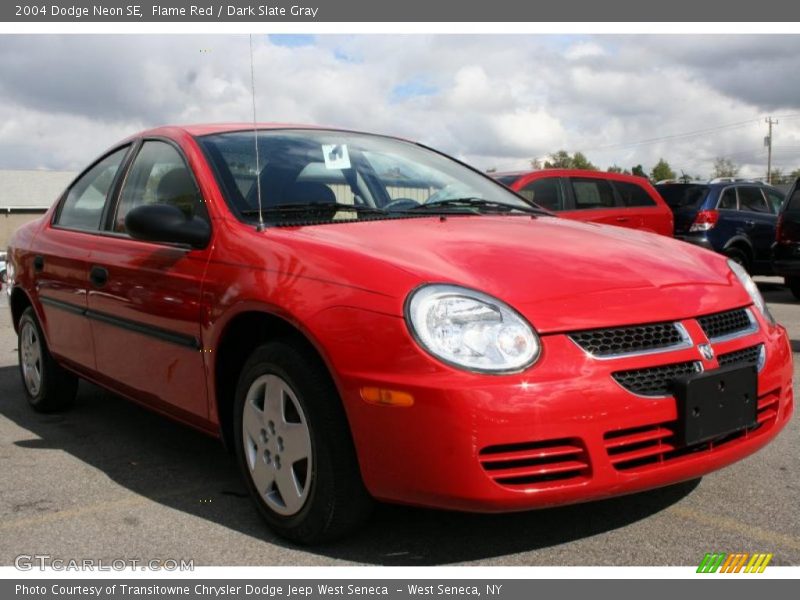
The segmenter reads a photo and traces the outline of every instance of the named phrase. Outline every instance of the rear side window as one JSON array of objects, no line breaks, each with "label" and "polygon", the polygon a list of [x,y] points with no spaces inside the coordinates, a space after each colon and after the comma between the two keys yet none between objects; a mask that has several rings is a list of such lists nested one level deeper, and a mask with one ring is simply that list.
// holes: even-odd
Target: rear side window
[{"label": "rear side window", "polygon": [[738,190],[740,211],[741,210],[764,213],[771,213],[772,211],[767,204],[766,200],[760,189],[755,187],[740,187]]},{"label": "rear side window", "polygon": [[709,190],[708,186],[702,185],[667,184],[656,186],[656,189],[665,201],[673,210],[682,209],[696,209],[701,205],[706,198]]},{"label": "rear side window", "polygon": [[609,182],[605,180],[588,178],[572,178],[571,183],[574,194],[577,209],[610,208],[615,206],[614,192]]},{"label": "rear side window", "polygon": [[557,178],[544,178],[530,182],[517,192],[528,200],[537,204],[542,207],[552,211],[559,211],[564,209],[563,196],[559,179]]},{"label": "rear side window", "polygon": [[736,192],[735,188],[726,188],[723,192],[721,197],[719,201],[718,208],[721,209],[736,210],[738,206],[737,201]]},{"label": "rear side window", "polygon": [[615,181],[613,185],[615,186],[622,199],[623,205],[630,207],[641,207],[656,206],[656,202],[652,199],[645,189],[638,185],[633,183],[620,181]]},{"label": "rear side window", "polygon": [[199,216],[206,217],[206,211],[193,177],[188,167],[179,153],[172,145],[159,141],[152,140],[144,142],[134,161],[125,181],[114,221],[114,231],[125,232],[125,217],[130,210],[140,205],[161,203],[176,206],[188,217]]},{"label": "rear side window", "polygon": [[94,165],[71,186],[55,220],[56,225],[67,228],[92,231],[99,230],[103,212],[107,197],[118,170],[128,151],[129,147],[125,147],[112,153]]}]

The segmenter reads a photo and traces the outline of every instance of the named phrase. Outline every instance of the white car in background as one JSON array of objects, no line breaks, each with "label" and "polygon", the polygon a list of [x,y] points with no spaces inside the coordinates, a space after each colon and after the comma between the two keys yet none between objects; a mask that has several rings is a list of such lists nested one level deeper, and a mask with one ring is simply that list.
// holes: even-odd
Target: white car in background
[{"label": "white car in background", "polygon": [[0,283],[4,285],[7,281],[7,252],[0,252]]}]

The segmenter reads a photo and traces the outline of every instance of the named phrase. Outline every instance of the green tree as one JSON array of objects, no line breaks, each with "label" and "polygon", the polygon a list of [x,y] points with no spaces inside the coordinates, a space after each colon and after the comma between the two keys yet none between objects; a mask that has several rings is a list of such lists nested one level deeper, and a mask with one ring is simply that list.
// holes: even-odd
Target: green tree
[{"label": "green tree", "polygon": [[738,175],[739,169],[730,159],[722,157],[717,157],[714,161],[712,178],[727,177],[735,178]]},{"label": "green tree", "polygon": [[792,183],[795,179],[800,178],[800,168],[796,169],[794,169],[789,176]]},{"label": "green tree", "polygon": [[785,182],[783,181],[784,177],[783,170],[779,168],[773,168],[770,172],[768,180],[768,183],[775,184],[779,184]]},{"label": "green tree", "polygon": [[640,164],[633,166],[631,169],[631,173],[632,175],[646,178],[647,176],[641,164]]},{"label": "green tree", "polygon": [[676,174],[671,168],[668,162],[667,162],[662,158],[660,158],[657,164],[653,168],[651,172],[651,179],[658,181],[676,178]]},{"label": "green tree", "polygon": [[589,161],[583,153],[577,152],[571,155],[565,150],[560,150],[550,156],[550,159],[544,162],[544,168],[580,169],[591,170],[599,170],[596,166]]},{"label": "green tree", "polygon": [[621,174],[624,170],[619,166],[615,164],[610,166],[609,166],[607,170],[608,173],[614,173]]}]

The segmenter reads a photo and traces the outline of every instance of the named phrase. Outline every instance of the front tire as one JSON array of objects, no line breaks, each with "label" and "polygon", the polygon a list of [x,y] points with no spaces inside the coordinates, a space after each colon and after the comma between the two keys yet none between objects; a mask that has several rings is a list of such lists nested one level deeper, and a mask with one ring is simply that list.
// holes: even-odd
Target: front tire
[{"label": "front tire", "polygon": [[742,250],[738,248],[734,247],[725,250],[724,254],[729,258],[740,265],[749,273],[751,272],[751,267],[749,258],[747,254]]},{"label": "front tire", "polygon": [[274,341],[258,347],[245,363],[237,386],[234,416],[236,455],[247,486],[265,520],[281,536],[301,544],[319,543],[341,537],[359,526],[369,516],[372,502],[362,482],[348,423],[335,386],[319,357],[303,343],[290,341]]},{"label": "front tire", "polygon": [[44,413],[59,411],[68,408],[73,402],[77,393],[78,381],[77,377],[57,364],[49,352],[37,318],[33,309],[29,307],[23,312],[18,325],[18,355],[21,377],[28,401],[34,410]]}]

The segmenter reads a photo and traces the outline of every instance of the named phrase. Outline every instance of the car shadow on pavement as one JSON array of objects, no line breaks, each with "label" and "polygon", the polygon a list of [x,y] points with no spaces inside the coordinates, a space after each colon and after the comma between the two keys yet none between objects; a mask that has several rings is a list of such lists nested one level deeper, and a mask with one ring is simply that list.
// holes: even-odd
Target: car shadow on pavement
[{"label": "car shadow on pavement", "polygon": [[[272,544],[290,548],[296,547],[274,536],[259,517],[240,480],[234,459],[217,441],[82,381],[75,407],[62,414],[43,415],[33,412],[25,401],[16,366],[0,368],[0,414],[33,435],[11,443],[34,453],[40,449],[59,449],[107,475],[113,482],[146,499],[209,521]],[[382,565],[431,565],[485,559],[554,546],[620,528],[657,513],[682,499],[697,486],[699,479],[666,488],[588,504],[512,514],[477,515],[380,504],[365,528],[346,540],[324,546],[304,547],[303,551],[335,559]],[[92,497],[80,502],[91,510]],[[46,460],[32,455],[31,461]]]}]

